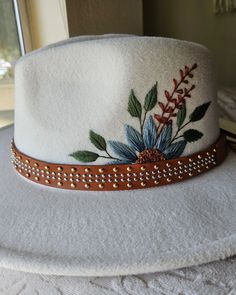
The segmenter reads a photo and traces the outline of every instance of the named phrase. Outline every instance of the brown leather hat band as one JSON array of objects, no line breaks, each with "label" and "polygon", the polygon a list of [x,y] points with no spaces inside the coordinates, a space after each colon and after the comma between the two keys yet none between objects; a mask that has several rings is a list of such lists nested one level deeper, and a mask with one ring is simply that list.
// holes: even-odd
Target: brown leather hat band
[{"label": "brown leather hat band", "polygon": [[221,135],[215,144],[211,145],[208,149],[188,156],[175,159],[143,164],[139,164],[99,165],[79,165],[57,164],[41,161],[28,156],[19,151],[13,141],[12,148],[13,164],[18,172],[23,176],[37,183],[46,185],[52,187],[77,190],[106,191],[123,190],[156,187],[185,180],[201,174],[217,166],[225,159],[227,152],[225,135]]}]

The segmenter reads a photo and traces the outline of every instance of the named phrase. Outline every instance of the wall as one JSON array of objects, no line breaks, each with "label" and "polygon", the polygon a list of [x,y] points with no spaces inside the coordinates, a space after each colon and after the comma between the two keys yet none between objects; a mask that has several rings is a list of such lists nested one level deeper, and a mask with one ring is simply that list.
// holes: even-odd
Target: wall
[{"label": "wall", "polygon": [[84,35],[89,34],[121,33],[136,34],[140,35],[143,31],[142,0],[66,0],[67,8],[69,30],[70,36]]},{"label": "wall", "polygon": [[192,41],[201,43],[208,47],[212,52],[217,71],[219,86],[236,86],[236,13],[231,13],[216,15],[213,12],[213,0],[143,0],[144,18],[144,34],[149,35],[163,36],[189,40]]},{"label": "wall", "polygon": [[27,0],[26,2],[29,16],[29,20],[32,39],[32,49],[36,49],[55,42],[65,39],[69,37],[67,19],[66,11],[65,0]]}]

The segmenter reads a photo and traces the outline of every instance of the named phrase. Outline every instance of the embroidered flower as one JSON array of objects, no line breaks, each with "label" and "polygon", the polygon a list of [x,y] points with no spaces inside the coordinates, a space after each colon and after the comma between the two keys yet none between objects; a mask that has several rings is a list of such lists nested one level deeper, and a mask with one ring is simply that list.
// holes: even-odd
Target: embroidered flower
[{"label": "embroidered flower", "polygon": [[[146,95],[143,107],[137,98],[133,89],[132,89],[129,97],[127,110],[131,116],[138,119],[140,126],[139,131],[129,125],[124,126],[127,143],[110,140],[106,141],[105,138],[91,130],[90,133],[90,142],[98,149],[104,153],[100,154],[89,151],[78,151],[69,155],[81,162],[93,162],[100,158],[105,158],[111,160],[116,163],[143,163],[156,162],[179,157],[183,153],[187,143],[197,141],[203,136],[202,132],[194,129],[190,129],[183,131],[190,123],[201,120],[204,116],[211,102],[205,103],[199,106],[189,115],[188,120],[186,120],[187,111],[186,106],[186,100],[191,98],[191,93],[195,88],[194,84],[187,87],[189,80],[193,78],[193,72],[197,67],[196,63],[191,67],[185,66],[184,69],[180,69],[180,80],[173,79],[174,86],[172,92],[165,90],[164,94],[166,103],[157,101],[157,81]],[[161,114],[147,115],[158,104],[161,110]],[[173,121],[176,116],[177,131],[173,135]],[[108,146],[112,153],[108,153]]]}]

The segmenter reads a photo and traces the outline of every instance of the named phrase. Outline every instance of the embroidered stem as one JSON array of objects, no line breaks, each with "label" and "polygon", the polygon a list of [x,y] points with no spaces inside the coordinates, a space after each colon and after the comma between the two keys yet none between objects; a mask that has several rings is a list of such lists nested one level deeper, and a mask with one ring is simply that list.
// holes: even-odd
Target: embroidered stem
[{"label": "embroidered stem", "polygon": [[179,136],[178,137],[179,132],[191,122],[191,120],[189,120],[189,121],[182,126],[183,127],[178,128],[174,136],[170,142],[169,145],[174,141],[181,137],[183,137],[183,135]]},{"label": "embroidered stem", "polygon": [[99,157],[106,158],[116,160],[122,161],[119,159],[111,156],[107,150],[105,150],[105,151],[108,156],[109,157],[105,156],[101,156]]},{"label": "embroidered stem", "polygon": [[141,134],[143,137],[143,128],[146,118],[147,112],[149,111],[145,111],[143,121],[141,124],[141,118],[140,121],[141,127],[140,125],[141,130]]},{"label": "embroidered stem", "polygon": [[100,159],[101,158],[111,159],[121,161],[123,160],[110,156],[105,156],[99,155]]}]

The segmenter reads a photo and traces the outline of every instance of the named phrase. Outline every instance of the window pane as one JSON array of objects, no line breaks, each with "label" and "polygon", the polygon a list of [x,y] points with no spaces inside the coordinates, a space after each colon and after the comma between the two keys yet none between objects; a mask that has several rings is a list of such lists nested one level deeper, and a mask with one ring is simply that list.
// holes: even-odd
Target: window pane
[{"label": "window pane", "polygon": [[9,0],[0,0],[0,82],[4,82],[8,80],[13,78],[13,69],[11,65],[12,62],[19,58],[20,54],[20,50],[16,24],[14,10],[13,2]]}]

